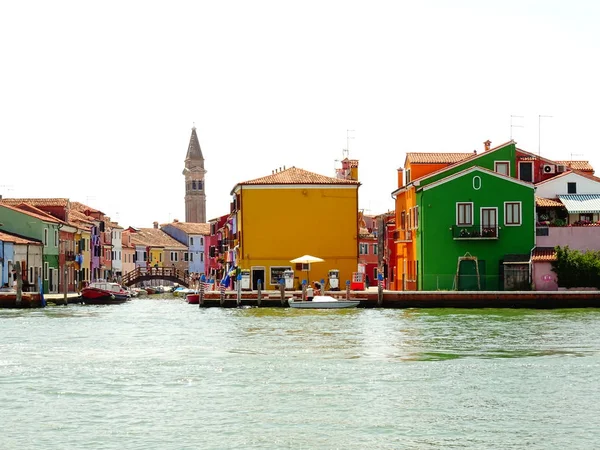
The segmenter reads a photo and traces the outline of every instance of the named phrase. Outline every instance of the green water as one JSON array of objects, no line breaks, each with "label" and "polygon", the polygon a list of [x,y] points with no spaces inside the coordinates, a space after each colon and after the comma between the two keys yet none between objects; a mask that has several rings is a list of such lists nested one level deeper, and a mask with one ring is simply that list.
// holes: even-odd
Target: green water
[{"label": "green water", "polygon": [[600,422],[600,310],[363,310],[202,309],[173,298],[137,299],[122,305],[53,307],[40,310],[0,310],[0,449],[141,449],[148,450],[213,449],[450,449],[591,449],[600,447],[597,426]]}]

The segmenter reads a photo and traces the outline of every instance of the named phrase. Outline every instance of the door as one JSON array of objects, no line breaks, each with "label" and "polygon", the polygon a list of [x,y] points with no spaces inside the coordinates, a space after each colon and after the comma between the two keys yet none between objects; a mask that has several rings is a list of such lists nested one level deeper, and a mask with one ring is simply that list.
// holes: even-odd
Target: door
[{"label": "door", "polygon": [[497,237],[497,208],[481,208],[481,237]]},{"label": "door", "polygon": [[486,286],[485,279],[486,270],[485,265],[485,260],[478,260],[473,259],[469,260],[462,260],[460,263],[458,272],[457,289],[461,291],[472,291],[485,290]]},{"label": "door", "polygon": [[252,275],[251,273],[252,279],[252,289],[254,290],[258,290],[258,282],[260,279],[261,283],[261,289],[264,290],[265,288],[265,271],[264,267],[256,267],[258,268],[253,268],[251,269]]}]

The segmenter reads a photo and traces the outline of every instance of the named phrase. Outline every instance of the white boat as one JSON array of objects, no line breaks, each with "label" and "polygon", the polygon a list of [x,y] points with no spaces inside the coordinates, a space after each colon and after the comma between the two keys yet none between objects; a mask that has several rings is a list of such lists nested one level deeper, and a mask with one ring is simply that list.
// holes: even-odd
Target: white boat
[{"label": "white boat", "polygon": [[289,306],[293,308],[312,309],[329,309],[350,308],[357,307],[361,301],[357,300],[349,300],[343,299],[339,300],[330,296],[316,296],[310,301],[304,301],[300,299],[288,299]]}]

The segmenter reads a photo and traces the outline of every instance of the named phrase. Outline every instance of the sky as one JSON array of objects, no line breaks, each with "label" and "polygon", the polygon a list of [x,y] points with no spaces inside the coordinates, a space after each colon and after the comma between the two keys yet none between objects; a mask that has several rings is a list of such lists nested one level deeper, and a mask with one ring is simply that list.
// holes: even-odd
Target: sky
[{"label": "sky", "polygon": [[229,212],[230,192],[237,183],[271,174],[274,169],[293,166],[332,177],[347,149],[349,158],[359,160],[359,207],[371,215],[394,209],[391,193],[398,187],[397,169],[403,166],[406,152],[479,152],[488,138],[494,146],[514,138],[519,148],[553,159],[588,160],[600,172],[600,154],[596,140],[600,98],[600,2],[538,0],[304,1],[102,1],[4,1],[0,9],[0,34],[2,65],[0,72],[0,195],[7,197],[67,197],[100,210],[124,226],[151,227],[154,221],[162,223],[185,219],[183,166],[192,127],[196,127],[205,161],[208,220]]}]

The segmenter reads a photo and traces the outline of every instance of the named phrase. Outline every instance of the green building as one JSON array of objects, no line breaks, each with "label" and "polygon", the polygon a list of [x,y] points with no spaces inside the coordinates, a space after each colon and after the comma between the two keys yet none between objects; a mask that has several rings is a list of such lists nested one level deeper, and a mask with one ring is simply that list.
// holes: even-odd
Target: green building
[{"label": "green building", "polygon": [[532,183],[524,182],[510,176],[515,173],[515,146],[513,142],[504,146],[468,159],[415,181],[417,214],[416,257],[418,264],[418,290],[524,290],[530,288],[530,253],[535,244],[535,191]]},{"label": "green building", "polygon": [[11,206],[0,203],[0,221],[3,230],[28,238],[40,241],[43,246],[42,267],[36,266],[30,261],[24,261],[27,269],[27,277],[25,286],[31,286],[33,290],[37,290],[40,277],[42,278],[44,293],[58,292],[59,274],[59,229],[65,223],[29,205]]}]

